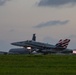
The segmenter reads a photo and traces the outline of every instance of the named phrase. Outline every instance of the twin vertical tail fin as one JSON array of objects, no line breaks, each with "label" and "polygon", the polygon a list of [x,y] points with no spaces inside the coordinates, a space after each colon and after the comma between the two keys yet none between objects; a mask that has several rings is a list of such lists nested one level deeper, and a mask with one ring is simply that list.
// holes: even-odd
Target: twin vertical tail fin
[{"label": "twin vertical tail fin", "polygon": [[70,41],[70,39],[66,39],[64,40],[60,39],[58,43],[56,45],[57,48],[60,47],[64,49],[66,49]]},{"label": "twin vertical tail fin", "polygon": [[36,34],[33,34],[32,41],[36,41]]},{"label": "twin vertical tail fin", "polygon": [[67,48],[68,45],[70,41],[70,39],[67,39],[63,40],[62,46],[63,48]]}]

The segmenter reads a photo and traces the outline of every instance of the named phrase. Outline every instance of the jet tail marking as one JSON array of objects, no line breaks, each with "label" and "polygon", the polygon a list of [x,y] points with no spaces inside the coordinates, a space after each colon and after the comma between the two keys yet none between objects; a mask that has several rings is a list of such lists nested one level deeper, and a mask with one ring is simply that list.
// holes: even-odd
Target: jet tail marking
[{"label": "jet tail marking", "polygon": [[70,39],[67,39],[63,40],[62,46],[63,48],[67,48],[68,45],[70,41]]},{"label": "jet tail marking", "polygon": [[64,40],[60,39],[58,43],[56,45],[57,49],[59,47],[65,48],[63,49],[66,49],[70,41],[70,39],[66,39]]}]

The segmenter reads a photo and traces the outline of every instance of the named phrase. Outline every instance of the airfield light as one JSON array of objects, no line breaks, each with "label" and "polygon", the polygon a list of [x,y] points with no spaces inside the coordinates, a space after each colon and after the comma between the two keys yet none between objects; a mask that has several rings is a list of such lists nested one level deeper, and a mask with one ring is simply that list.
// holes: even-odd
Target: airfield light
[{"label": "airfield light", "polygon": [[31,48],[32,47],[28,47],[26,48],[30,50]]},{"label": "airfield light", "polygon": [[74,50],[73,53],[76,54],[76,50]]}]

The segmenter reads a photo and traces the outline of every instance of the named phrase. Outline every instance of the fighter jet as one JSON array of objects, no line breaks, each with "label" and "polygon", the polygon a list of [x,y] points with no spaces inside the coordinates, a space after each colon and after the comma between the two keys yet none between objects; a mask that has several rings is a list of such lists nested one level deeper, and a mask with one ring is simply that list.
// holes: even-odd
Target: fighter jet
[{"label": "fighter jet", "polygon": [[33,34],[32,40],[29,40],[17,42],[11,43],[11,44],[16,46],[20,46],[26,49],[31,53],[34,51],[36,51],[38,53],[48,54],[49,53],[72,53],[73,50],[69,49],[67,49],[67,47],[70,41],[70,39],[66,39],[64,40],[60,39],[58,43],[55,45],[45,43],[39,42],[36,41],[36,36],[37,35]]}]

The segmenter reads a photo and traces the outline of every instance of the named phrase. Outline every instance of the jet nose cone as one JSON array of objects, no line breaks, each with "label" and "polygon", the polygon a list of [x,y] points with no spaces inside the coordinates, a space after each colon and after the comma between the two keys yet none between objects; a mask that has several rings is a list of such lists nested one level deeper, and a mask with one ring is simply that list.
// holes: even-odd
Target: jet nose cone
[{"label": "jet nose cone", "polygon": [[16,45],[18,43],[11,43],[11,45]]},{"label": "jet nose cone", "polygon": [[11,43],[11,45],[20,46],[24,46],[23,42],[13,42],[15,43]]}]

